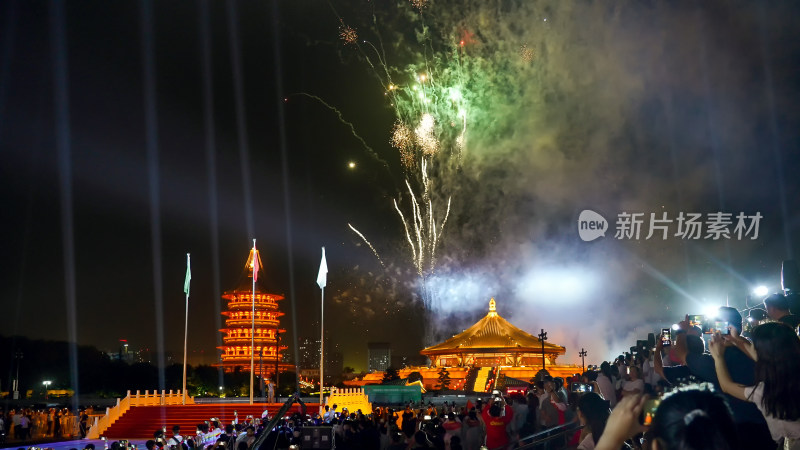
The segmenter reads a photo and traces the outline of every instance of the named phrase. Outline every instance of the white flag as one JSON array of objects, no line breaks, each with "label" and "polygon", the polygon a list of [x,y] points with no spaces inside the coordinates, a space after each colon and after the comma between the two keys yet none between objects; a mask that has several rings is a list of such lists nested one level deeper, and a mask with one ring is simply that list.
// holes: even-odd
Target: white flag
[{"label": "white flag", "polygon": [[322,257],[318,274],[317,281],[318,286],[322,289],[326,286],[326,278],[328,270],[325,255],[325,250],[322,246]]}]

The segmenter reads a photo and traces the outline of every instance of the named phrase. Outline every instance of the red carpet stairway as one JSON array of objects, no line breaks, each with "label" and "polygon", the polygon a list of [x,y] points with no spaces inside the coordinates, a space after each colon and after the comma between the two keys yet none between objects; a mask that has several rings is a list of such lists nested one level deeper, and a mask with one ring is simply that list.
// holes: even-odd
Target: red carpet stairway
[{"label": "red carpet stairway", "polygon": [[[197,425],[212,418],[219,418],[223,426],[232,422],[234,418],[234,410],[238,413],[239,421],[244,422],[245,418],[249,415],[259,418],[265,409],[269,410],[270,415],[274,415],[283,404],[272,404],[258,403],[253,405],[238,403],[221,403],[180,406],[145,406],[133,407],[100,435],[112,440],[127,439],[151,439],[156,429],[167,427],[166,437],[171,436],[172,427],[178,424],[181,428],[181,434],[188,437],[195,435]],[[319,411],[319,404],[307,404],[307,413],[313,414]],[[289,411],[300,411],[300,406],[296,403]]]}]

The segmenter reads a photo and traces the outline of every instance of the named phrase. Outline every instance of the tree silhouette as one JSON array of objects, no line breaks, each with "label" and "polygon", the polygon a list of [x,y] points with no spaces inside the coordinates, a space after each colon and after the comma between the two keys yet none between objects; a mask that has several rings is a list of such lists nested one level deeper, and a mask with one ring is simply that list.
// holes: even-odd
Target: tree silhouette
[{"label": "tree silhouette", "polygon": [[443,390],[448,388],[451,382],[449,373],[446,368],[442,367],[438,373],[439,374],[438,381],[436,388],[439,390]]},{"label": "tree silhouette", "polygon": [[389,366],[384,373],[383,380],[382,378],[382,383],[385,384],[392,381],[399,380],[400,378],[398,371],[398,370],[393,367]]}]

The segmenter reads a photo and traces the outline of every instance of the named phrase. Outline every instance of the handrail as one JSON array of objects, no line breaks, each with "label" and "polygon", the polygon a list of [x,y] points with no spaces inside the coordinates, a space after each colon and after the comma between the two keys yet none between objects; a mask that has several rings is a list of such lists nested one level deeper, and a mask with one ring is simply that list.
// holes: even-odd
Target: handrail
[{"label": "handrail", "polygon": [[516,449],[526,449],[533,448],[543,443],[563,436],[569,433],[572,433],[583,428],[578,422],[572,422],[565,424],[556,426],[533,434],[519,440],[519,445]]}]

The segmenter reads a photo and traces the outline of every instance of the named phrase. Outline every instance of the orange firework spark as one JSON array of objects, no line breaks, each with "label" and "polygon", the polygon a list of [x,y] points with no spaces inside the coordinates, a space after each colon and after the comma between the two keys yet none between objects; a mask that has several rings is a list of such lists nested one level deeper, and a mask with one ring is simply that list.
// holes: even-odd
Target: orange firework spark
[{"label": "orange firework spark", "polygon": [[435,122],[433,116],[430,114],[426,113],[422,115],[419,126],[414,131],[416,143],[420,146],[423,152],[427,156],[431,156],[437,152],[439,145],[434,132],[434,128]]},{"label": "orange firework spark", "polygon": [[392,146],[393,146],[399,150],[401,162],[407,170],[415,166],[415,157],[412,145],[413,136],[411,130],[401,122],[397,121],[394,126],[391,141]]},{"label": "orange firework spark", "polygon": [[346,25],[343,24],[339,26],[339,35],[342,40],[345,44],[349,44],[353,45],[356,44],[358,37],[356,30]]},{"label": "orange firework spark", "polygon": [[519,54],[523,61],[528,62],[532,61],[534,55],[533,50],[528,47],[527,44],[524,44],[520,47]]},{"label": "orange firework spark", "polygon": [[412,136],[411,135],[411,130],[407,127],[401,122],[397,121],[394,126],[391,142],[393,146],[399,149],[407,148],[410,145]]},{"label": "orange firework spark", "polygon": [[428,0],[410,0],[412,4],[417,10],[421,11],[427,6],[428,2]]},{"label": "orange firework spark", "polygon": [[413,150],[406,148],[402,148],[400,151],[400,156],[401,162],[406,169],[411,169],[416,166],[416,161],[415,156]]}]

